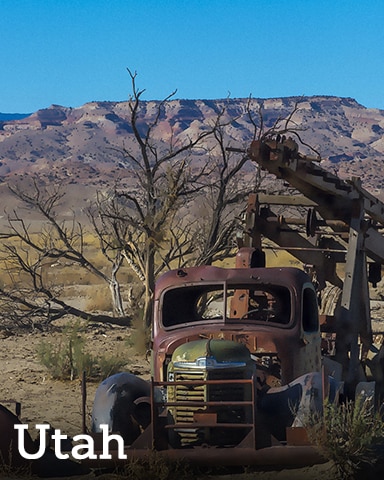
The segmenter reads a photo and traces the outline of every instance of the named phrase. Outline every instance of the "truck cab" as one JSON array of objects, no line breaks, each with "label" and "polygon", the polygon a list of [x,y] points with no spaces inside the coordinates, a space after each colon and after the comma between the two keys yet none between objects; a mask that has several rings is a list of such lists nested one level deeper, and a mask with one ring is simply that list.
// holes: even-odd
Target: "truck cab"
[{"label": "truck cab", "polygon": [[279,383],[283,385],[308,372],[321,370],[320,334],[316,293],[312,283],[306,273],[296,268],[236,268],[232,269],[208,266],[169,271],[158,280],[155,293],[153,335],[152,366],[154,379],[161,381],[166,380],[169,363],[174,361],[174,355],[179,356],[179,346],[184,345],[185,351],[183,355],[187,356],[188,343],[209,340],[226,340],[241,344],[246,347],[257,366],[270,366],[270,371],[279,377]]},{"label": "truck cab", "polygon": [[[236,446],[243,441],[254,418],[258,417],[258,435],[263,434],[262,446],[271,435],[284,442],[286,429],[293,421],[293,409],[301,402],[303,390],[297,379],[311,373],[321,371],[321,342],[316,291],[305,271],[295,268],[223,268],[212,266],[202,266],[169,271],[159,278],[155,289],[152,355],[152,374],[155,384],[162,388],[169,427],[169,441],[173,447],[183,447],[207,445],[224,446]],[[275,410],[275,421],[270,420]],[[288,387],[296,381],[296,387]]]}]

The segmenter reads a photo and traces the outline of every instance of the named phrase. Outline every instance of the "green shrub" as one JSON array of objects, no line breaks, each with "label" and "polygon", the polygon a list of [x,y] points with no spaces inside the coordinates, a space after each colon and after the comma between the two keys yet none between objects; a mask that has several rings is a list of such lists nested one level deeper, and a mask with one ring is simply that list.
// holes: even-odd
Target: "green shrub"
[{"label": "green shrub", "polygon": [[334,463],[340,478],[345,479],[355,478],[361,470],[372,468],[379,461],[378,447],[383,445],[384,437],[384,423],[382,418],[374,409],[372,400],[360,397],[353,401],[348,401],[342,404],[325,403],[322,415],[315,415],[304,422],[310,439],[319,449],[322,454]]},{"label": "green shrub", "polygon": [[143,325],[142,316],[142,311],[138,312],[140,313],[133,317],[131,334],[127,341],[127,346],[134,349],[137,353],[141,355],[145,355],[151,347],[151,329],[147,328]]},{"label": "green shrub", "polygon": [[71,380],[81,377],[83,371],[89,379],[95,379],[105,378],[119,371],[127,362],[120,357],[115,356],[109,357],[104,356],[94,357],[86,350],[86,340],[81,326],[78,322],[67,325],[64,329],[60,339],[52,343],[41,342],[38,346],[37,351],[38,360],[46,367],[53,378],[63,380]]}]

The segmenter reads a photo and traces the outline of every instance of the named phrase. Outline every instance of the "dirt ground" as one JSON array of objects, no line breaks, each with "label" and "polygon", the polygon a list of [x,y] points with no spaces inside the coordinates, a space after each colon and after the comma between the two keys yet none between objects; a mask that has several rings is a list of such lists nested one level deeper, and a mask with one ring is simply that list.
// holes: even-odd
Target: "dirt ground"
[{"label": "dirt ground", "polygon": [[[22,334],[18,333],[11,335],[6,332],[0,333],[1,348],[0,353],[1,370],[0,395],[1,403],[13,410],[12,402],[8,406],[6,400],[14,400],[21,403],[21,421],[28,424],[32,428],[38,423],[48,423],[55,428],[70,436],[81,433],[82,425],[82,388],[80,379],[64,381],[53,380],[48,371],[38,360],[37,351],[39,344],[46,342],[53,342],[61,337],[62,333],[58,331],[42,333],[38,332]],[[147,378],[149,377],[149,363],[132,348],[128,344],[130,336],[130,330],[126,328],[106,326],[94,326],[86,332],[86,344],[94,356],[106,356],[118,354],[126,358],[126,365],[124,369]],[[86,381],[87,406],[86,411],[87,425],[89,426],[93,400],[99,381]]]}]

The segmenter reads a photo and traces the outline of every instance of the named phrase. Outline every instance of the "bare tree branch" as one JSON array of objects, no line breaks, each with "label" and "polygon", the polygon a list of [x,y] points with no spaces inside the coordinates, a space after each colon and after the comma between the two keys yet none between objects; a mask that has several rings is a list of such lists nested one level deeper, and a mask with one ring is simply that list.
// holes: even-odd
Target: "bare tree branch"
[{"label": "bare tree branch", "polygon": [[[88,318],[95,317],[88,312],[84,312],[66,303],[62,298],[62,289],[58,289],[48,281],[48,275],[44,274],[53,261],[65,260],[89,272],[100,279],[110,287],[115,313],[119,317],[103,316],[111,323],[128,324],[130,320],[126,317],[123,310],[119,284],[116,277],[123,260],[121,252],[117,249],[114,256],[105,255],[111,266],[109,276],[85,256],[84,247],[84,226],[73,217],[71,222],[59,222],[55,212],[63,196],[59,189],[39,186],[37,179],[33,177],[31,190],[23,189],[17,185],[10,186],[11,190],[23,203],[41,214],[42,226],[39,234],[31,233],[31,229],[17,211],[8,216],[9,236],[11,243],[3,242],[0,252],[5,270],[8,274],[9,280],[9,285],[3,287],[0,293],[0,299],[12,299],[19,305],[14,310],[21,312],[24,318],[27,316],[24,310],[29,308],[31,317],[35,316],[35,311],[45,312],[46,317],[52,320],[68,314],[76,315],[82,318]],[[20,283],[20,277],[30,291],[30,299],[26,300],[18,292],[17,288]]]}]

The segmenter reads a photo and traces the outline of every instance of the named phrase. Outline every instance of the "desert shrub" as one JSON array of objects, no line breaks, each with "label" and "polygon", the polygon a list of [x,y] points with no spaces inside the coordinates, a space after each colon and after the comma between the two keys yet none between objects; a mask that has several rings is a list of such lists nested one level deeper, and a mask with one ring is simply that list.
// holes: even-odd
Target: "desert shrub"
[{"label": "desert shrub", "polygon": [[322,454],[334,463],[338,476],[343,479],[355,478],[364,469],[372,469],[380,459],[379,450],[384,446],[384,424],[382,416],[375,411],[372,400],[367,398],[359,397],[354,401],[347,401],[341,404],[326,402],[322,414],[316,414],[304,422],[310,439],[319,449]]},{"label": "desert shrub", "polygon": [[63,380],[71,380],[80,377],[84,371],[89,379],[96,379],[105,378],[119,371],[126,364],[125,360],[117,356],[101,356],[95,357],[86,350],[86,341],[81,324],[78,322],[68,324],[64,329],[62,334],[59,340],[53,343],[41,342],[37,348],[37,354],[39,362],[46,367],[53,378]]},{"label": "desert shrub", "polygon": [[86,310],[91,312],[100,311],[106,312],[108,311],[112,311],[113,309],[112,299],[110,290],[106,287],[97,286],[94,290],[92,296],[88,300],[86,306]]},{"label": "desert shrub", "polygon": [[121,358],[117,356],[100,356],[96,362],[96,376],[94,373],[93,378],[97,378],[102,379],[106,378],[116,373],[118,373],[127,362]]},{"label": "desert shrub", "polygon": [[132,329],[130,337],[127,339],[127,343],[128,347],[133,348],[137,353],[142,355],[147,353],[150,348],[151,342],[151,329],[144,326],[142,320],[142,311],[138,311],[140,312],[132,318]]}]

